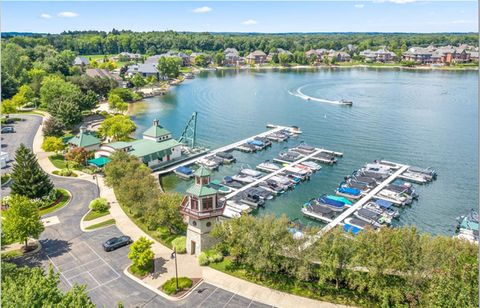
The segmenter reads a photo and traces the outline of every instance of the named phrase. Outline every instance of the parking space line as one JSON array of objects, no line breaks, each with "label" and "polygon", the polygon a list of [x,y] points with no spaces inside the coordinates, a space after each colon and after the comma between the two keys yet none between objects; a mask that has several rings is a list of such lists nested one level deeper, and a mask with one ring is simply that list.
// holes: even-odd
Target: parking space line
[{"label": "parking space line", "polygon": [[53,261],[47,253],[47,256],[50,261],[55,268],[66,281],[71,288],[72,286],[72,285],[68,279],[66,278]]},{"label": "parking space line", "polygon": [[99,265],[90,269],[84,271],[80,273],[69,278],[70,279],[72,279],[85,273],[89,273],[94,270],[107,264],[106,263],[103,259],[102,261],[102,264]]},{"label": "parking space line", "polygon": [[101,285],[94,277],[90,272],[87,272],[90,277],[98,284],[96,285]]},{"label": "parking space line", "polygon": [[253,298],[252,298],[248,306],[246,307],[249,308],[253,302]]},{"label": "parking space line", "polygon": [[77,261],[78,261],[78,258],[75,257],[71,252],[72,251],[68,251],[69,254]]},{"label": "parking space line", "polygon": [[227,302],[223,307],[224,308],[226,307],[236,294],[234,292],[233,294]]},{"label": "parking space line", "polygon": [[106,285],[120,278],[120,276],[117,277],[106,282],[102,284],[99,284],[99,285],[85,291],[88,292],[92,291],[98,288]]},{"label": "parking space line", "polygon": [[92,248],[91,247],[91,246],[86,243],[84,244],[87,245],[92,251],[93,252],[106,264],[107,264],[108,267],[116,274],[117,274],[118,277],[121,277],[121,275],[107,262]]},{"label": "parking space line", "polygon": [[85,265],[89,264],[93,262],[97,262],[99,260],[97,259],[90,261],[86,263],[81,264],[78,266],[71,268],[67,270],[63,271],[63,273],[66,273],[76,269]]},{"label": "parking space line", "polygon": [[217,286],[213,291],[213,292],[208,295],[197,307],[201,307],[204,302],[214,293],[215,293],[215,292],[218,288]]}]

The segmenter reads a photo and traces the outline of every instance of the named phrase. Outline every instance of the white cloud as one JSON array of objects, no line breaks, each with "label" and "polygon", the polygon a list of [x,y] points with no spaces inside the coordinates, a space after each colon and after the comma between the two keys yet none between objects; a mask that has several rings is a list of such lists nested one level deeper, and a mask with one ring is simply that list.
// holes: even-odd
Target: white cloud
[{"label": "white cloud", "polygon": [[40,16],[41,18],[46,19],[50,19],[52,16],[50,14],[42,13]]},{"label": "white cloud", "polygon": [[57,15],[60,17],[73,18],[78,16],[78,14],[74,12],[71,12],[67,11],[65,12],[61,12]]},{"label": "white cloud", "polygon": [[354,6],[354,7],[360,9],[364,8],[365,5],[363,4],[357,4],[355,5]]},{"label": "white cloud", "polygon": [[256,20],[251,19],[241,22],[245,25],[254,25],[258,23]]},{"label": "white cloud", "polygon": [[200,7],[193,10],[194,13],[207,13],[213,10],[212,9],[212,8],[205,6],[201,7]]}]

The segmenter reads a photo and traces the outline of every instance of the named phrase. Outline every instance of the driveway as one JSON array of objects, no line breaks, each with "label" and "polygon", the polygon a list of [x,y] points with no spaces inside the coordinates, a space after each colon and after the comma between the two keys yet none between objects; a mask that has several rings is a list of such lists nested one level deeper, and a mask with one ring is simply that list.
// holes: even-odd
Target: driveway
[{"label": "driveway", "polygon": [[[123,271],[131,261],[127,258],[129,247],[123,247],[112,252],[104,252],[101,245],[111,237],[122,235],[115,225],[92,232],[83,232],[80,228],[80,219],[87,213],[89,202],[98,196],[98,191],[96,185],[88,181],[51,175],[52,180],[56,186],[69,190],[72,194],[72,199],[68,205],[57,211],[41,217],[48,221],[46,227],[40,238],[42,249],[39,253],[29,257],[18,259],[14,262],[23,265],[48,267],[53,266],[54,271],[60,274],[60,286],[63,290],[67,290],[75,284],[84,284],[91,299],[99,307],[116,307],[118,303],[122,303],[126,307],[268,307],[268,306],[205,283],[198,286],[195,291],[185,299],[179,302],[171,302],[139,284],[126,276]],[[32,148],[33,137],[41,121],[40,117],[30,116],[21,116],[27,118],[27,121],[19,123],[23,126],[16,126],[17,132],[16,138],[5,139],[4,142],[8,142],[6,148],[13,152],[22,143]],[[27,133],[20,130],[27,129]]]}]

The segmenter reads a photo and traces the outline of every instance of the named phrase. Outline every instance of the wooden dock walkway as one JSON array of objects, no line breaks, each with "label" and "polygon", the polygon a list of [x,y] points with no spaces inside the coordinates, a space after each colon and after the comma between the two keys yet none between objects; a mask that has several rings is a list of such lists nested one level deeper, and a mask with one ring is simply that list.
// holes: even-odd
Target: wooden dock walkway
[{"label": "wooden dock walkway", "polygon": [[244,139],[234,143],[227,145],[217,149],[208,151],[203,154],[181,162],[174,164],[166,169],[155,171],[151,174],[158,176],[173,172],[177,168],[181,166],[186,166],[194,164],[197,161],[201,159],[215,154],[220,152],[224,152],[232,150],[241,145],[257,137],[264,137],[273,133],[286,129],[292,132],[296,132],[290,127],[282,126],[275,126],[275,127],[264,132]]},{"label": "wooden dock walkway", "polygon": [[373,189],[349,208],[337,217],[323,228],[306,243],[304,248],[307,248],[317,240],[325,233],[329,231],[338,225],[343,223],[344,220],[364,205],[386,186],[392,182],[397,178],[410,167],[406,165],[402,165],[402,166],[383,182]]}]

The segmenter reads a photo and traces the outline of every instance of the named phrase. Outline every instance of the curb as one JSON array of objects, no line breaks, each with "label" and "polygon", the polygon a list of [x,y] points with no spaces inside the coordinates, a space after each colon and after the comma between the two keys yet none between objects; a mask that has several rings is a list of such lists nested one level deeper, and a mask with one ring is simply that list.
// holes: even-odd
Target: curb
[{"label": "curb", "polygon": [[130,265],[125,268],[123,272],[127,277],[131,279],[159,295],[170,301],[177,302],[182,300],[186,298],[187,297],[201,285],[204,280],[201,278],[197,283],[194,288],[191,289],[180,297],[173,297],[166,294],[154,287],[146,283],[142,280],[136,277],[127,270],[130,268]]},{"label": "curb", "polygon": [[68,189],[64,188],[60,188],[67,192],[69,196],[69,200],[61,207],[53,211],[43,215],[41,217],[47,216],[57,212],[63,209],[67,206],[69,205],[73,198],[73,196],[71,192]]},{"label": "curb", "polygon": [[[82,216],[80,223],[80,228],[83,232],[88,233],[86,232],[91,232],[99,230],[104,228],[109,227],[113,225],[116,225],[116,220],[114,224],[109,225],[97,228],[91,229],[92,230],[85,229],[89,226],[85,227],[84,226],[84,218],[93,210],[89,209],[89,211]],[[105,215],[105,216],[109,215],[112,217],[109,219],[114,219],[110,212],[109,214]],[[100,216],[99,218],[101,218]],[[92,225],[94,225],[93,223]]]},{"label": "curb", "polygon": [[12,180],[11,175],[10,177],[6,182],[1,184],[1,186],[2,188],[7,186]]},{"label": "curb", "polygon": [[[36,244],[37,242],[37,247],[32,251],[25,253],[20,256],[17,256],[9,259],[13,260],[16,259],[30,256],[35,254],[41,250],[43,248],[40,242],[40,241],[35,239]],[[2,252],[5,253],[9,251],[7,251]],[[3,257],[2,258],[3,260]]]}]

